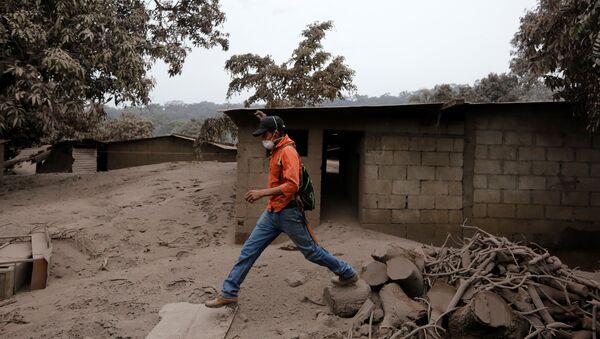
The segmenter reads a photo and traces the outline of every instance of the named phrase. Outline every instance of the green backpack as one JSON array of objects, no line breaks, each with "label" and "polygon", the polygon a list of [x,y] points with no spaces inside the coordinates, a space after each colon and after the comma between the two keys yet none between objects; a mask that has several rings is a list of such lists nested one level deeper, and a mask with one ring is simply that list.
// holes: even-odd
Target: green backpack
[{"label": "green backpack", "polygon": [[[299,189],[297,193],[297,199],[302,205],[302,209],[305,211],[309,211],[314,209],[316,204],[314,190],[311,179],[309,175],[308,171],[301,161],[300,182]],[[293,145],[287,145],[283,147],[292,146]],[[281,157],[278,162],[281,163]]]}]

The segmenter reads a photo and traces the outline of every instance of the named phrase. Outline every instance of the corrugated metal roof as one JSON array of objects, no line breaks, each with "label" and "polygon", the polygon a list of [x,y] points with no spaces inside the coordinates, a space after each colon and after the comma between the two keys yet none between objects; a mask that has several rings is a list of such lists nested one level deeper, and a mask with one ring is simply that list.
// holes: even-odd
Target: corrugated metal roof
[{"label": "corrugated metal roof", "polygon": [[188,136],[180,134],[169,134],[167,135],[155,136],[151,137],[135,139],[128,140],[116,141],[106,142],[109,144],[124,143],[131,142],[135,142],[154,139],[169,138],[173,137],[190,141],[195,141],[195,138]]},{"label": "corrugated metal roof", "polygon": [[225,150],[237,150],[237,147],[234,145],[221,143],[213,142],[209,142],[211,141],[207,142],[207,143]]}]

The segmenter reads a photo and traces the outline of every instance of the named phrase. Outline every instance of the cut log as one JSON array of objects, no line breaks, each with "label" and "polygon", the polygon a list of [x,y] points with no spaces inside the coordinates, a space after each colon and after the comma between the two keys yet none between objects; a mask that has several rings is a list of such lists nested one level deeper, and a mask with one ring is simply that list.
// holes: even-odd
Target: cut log
[{"label": "cut log", "polygon": [[522,288],[520,288],[516,291],[501,288],[497,291],[508,303],[513,305],[515,309],[516,309],[522,312],[529,313],[535,310],[534,306],[531,303],[531,299],[528,293]]},{"label": "cut log", "polygon": [[405,293],[411,298],[420,297],[423,295],[425,287],[421,273],[412,261],[403,256],[399,256],[389,260],[387,263],[387,274],[390,278],[392,280],[400,284]]},{"label": "cut log", "polygon": [[593,333],[590,331],[576,331],[578,332],[573,332],[571,336],[571,339],[592,339],[593,337]]},{"label": "cut log", "polygon": [[453,297],[456,292],[456,288],[445,283],[437,280],[427,293],[427,298],[429,302],[431,309],[431,322],[436,323],[444,312],[446,312],[448,306]]},{"label": "cut log", "polygon": [[354,316],[351,322],[351,326],[350,330],[352,331],[359,326],[367,319],[369,318],[374,310],[375,306],[375,304],[368,298]]},{"label": "cut log", "polygon": [[378,261],[373,261],[362,267],[361,276],[363,280],[372,287],[380,287],[388,281],[387,269],[386,264]]},{"label": "cut log", "polygon": [[380,262],[385,263],[394,258],[400,256],[407,258],[422,272],[424,268],[425,264],[424,256],[416,251],[407,249],[398,245],[394,244],[389,244],[384,248],[379,248],[374,251],[371,255],[375,260]]},{"label": "cut log", "polygon": [[384,286],[379,293],[382,301],[384,312],[384,318],[380,326],[382,328],[397,328],[408,320],[413,322],[426,316],[427,315],[427,311],[423,305],[409,298],[398,284],[390,283]]},{"label": "cut log", "polygon": [[560,303],[563,305],[568,305],[567,295],[571,303],[577,302],[581,302],[583,299],[578,295],[569,292],[565,295],[564,290],[559,290],[555,288],[541,284],[537,286],[541,298],[546,300],[551,299]]},{"label": "cut log", "polygon": [[363,280],[359,279],[354,285],[348,286],[338,286],[330,285],[325,288],[323,297],[325,302],[327,303],[334,314],[341,317],[351,317],[355,315],[367,299],[371,290],[369,285]]},{"label": "cut log", "polygon": [[454,336],[461,337],[468,334],[480,331],[486,332],[503,333],[509,330],[513,323],[512,311],[503,298],[492,292],[488,291],[484,291],[476,294],[468,304],[454,312],[450,317],[449,322],[450,333]]}]

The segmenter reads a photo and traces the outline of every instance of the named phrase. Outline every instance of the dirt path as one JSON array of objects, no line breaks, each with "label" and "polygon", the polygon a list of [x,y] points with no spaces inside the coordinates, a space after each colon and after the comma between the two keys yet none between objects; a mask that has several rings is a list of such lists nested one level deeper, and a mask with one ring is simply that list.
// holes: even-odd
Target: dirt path
[{"label": "dirt path", "polygon": [[[34,227],[45,224],[54,233],[74,235],[90,247],[87,251],[71,239],[54,241],[54,254],[49,285],[45,290],[18,293],[16,303],[0,308],[0,315],[19,315],[28,323],[0,325],[0,336],[8,338],[108,338],[143,338],[159,320],[158,312],[164,304],[183,301],[199,303],[213,296],[239,254],[240,247],[233,244],[233,208],[235,192],[235,164],[202,162],[155,165],[88,175],[54,174],[6,178],[4,187],[0,187],[0,234],[24,234]],[[345,327],[346,320],[333,317],[326,322],[315,320],[318,312],[327,312],[327,308],[304,300],[308,298],[318,301],[330,277],[328,270],[307,262],[298,251],[282,251],[277,244],[268,248],[250,273],[242,289],[240,311],[228,338],[310,338],[339,337],[340,329]],[[409,246],[414,243],[361,229],[351,223],[324,223],[316,231],[324,247],[356,266],[368,258],[372,249],[392,241],[404,242]],[[294,288],[288,286],[284,277],[296,271],[307,278],[304,284]],[[109,270],[98,270],[106,259]]]}]

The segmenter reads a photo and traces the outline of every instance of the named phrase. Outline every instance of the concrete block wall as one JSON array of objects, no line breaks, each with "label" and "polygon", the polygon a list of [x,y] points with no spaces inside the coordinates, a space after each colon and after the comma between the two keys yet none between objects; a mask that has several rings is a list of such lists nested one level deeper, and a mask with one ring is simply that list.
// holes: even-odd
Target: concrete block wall
[{"label": "concrete block wall", "polygon": [[[416,240],[432,243],[442,243],[449,232],[460,236],[460,225],[463,219],[463,152],[464,148],[463,125],[459,123],[454,125],[433,127],[418,134],[408,132],[392,133],[367,132],[364,141],[364,152],[361,175],[361,200],[360,221],[365,227],[386,232]],[[426,127],[415,125],[408,130],[418,130]]]},{"label": "concrete block wall", "polygon": [[503,115],[475,114],[475,152],[474,156],[472,224],[479,225],[493,232],[518,240],[525,239],[542,243],[546,246],[575,245],[594,234],[599,236],[600,210],[600,138],[591,136],[578,125],[573,118],[567,119],[517,115],[508,113]]},{"label": "concrete block wall", "polygon": [[[249,128],[241,125],[238,132],[237,166],[236,209],[236,226],[235,239],[236,243],[243,243],[254,227],[260,216],[266,208],[267,201],[266,197],[252,204],[246,202],[243,197],[248,190],[266,188],[269,170],[269,162],[266,151],[261,144],[260,139],[250,135],[255,129],[254,125]],[[322,156],[322,129],[317,129],[309,129],[308,155],[302,158],[303,163],[309,171],[317,199],[317,208],[307,213],[307,217],[311,225],[316,227],[319,223],[320,213],[320,200],[321,178],[320,171]]]}]

